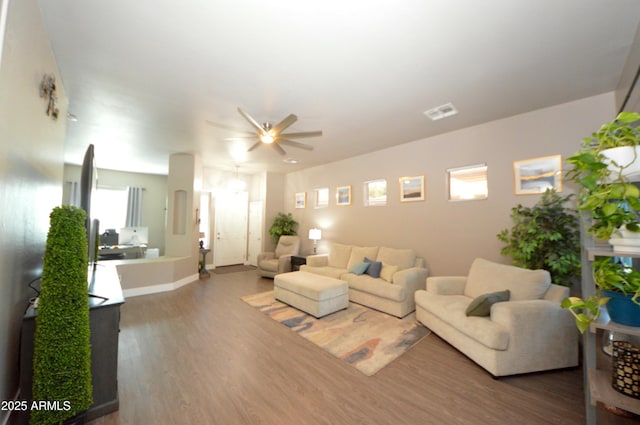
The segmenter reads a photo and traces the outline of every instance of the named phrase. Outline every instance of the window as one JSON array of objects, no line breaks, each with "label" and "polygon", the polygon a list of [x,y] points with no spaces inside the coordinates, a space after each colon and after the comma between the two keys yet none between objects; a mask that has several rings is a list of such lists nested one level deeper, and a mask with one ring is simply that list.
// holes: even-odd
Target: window
[{"label": "window", "polygon": [[116,232],[119,232],[121,228],[125,227],[127,208],[128,197],[126,188],[110,188],[98,187],[92,195],[91,200],[91,215],[99,220],[100,228],[99,233],[102,234],[108,229],[116,229]]},{"label": "window", "polygon": [[374,180],[368,181],[364,183],[364,206],[382,206],[386,205],[387,201],[387,183],[385,179],[380,179],[378,180]]},{"label": "window", "polygon": [[454,201],[477,200],[488,198],[487,171],[488,168],[486,164],[475,165],[457,168],[447,170],[449,183],[449,200]]},{"label": "window", "polygon": [[315,189],[315,206],[316,208],[320,208],[327,207],[329,203],[329,189],[327,188],[321,188],[319,189]]}]

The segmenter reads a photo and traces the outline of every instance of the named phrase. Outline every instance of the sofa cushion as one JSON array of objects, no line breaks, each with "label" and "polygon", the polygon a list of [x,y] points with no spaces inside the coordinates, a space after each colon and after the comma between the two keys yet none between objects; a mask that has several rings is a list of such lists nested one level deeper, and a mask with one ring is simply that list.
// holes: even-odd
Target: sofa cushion
[{"label": "sofa cushion", "polygon": [[278,269],[279,263],[278,259],[267,259],[259,261],[259,265],[260,269],[271,272],[278,272]]},{"label": "sofa cushion", "polygon": [[382,268],[380,273],[380,277],[386,281],[392,283],[393,283],[393,276],[398,270],[398,266],[391,265],[383,263],[382,264]]},{"label": "sofa cushion", "polygon": [[345,269],[338,268],[327,266],[315,266],[303,265],[300,267],[300,271],[304,271],[338,279],[343,274],[349,272]]},{"label": "sofa cushion", "polygon": [[351,270],[354,265],[358,263],[363,261],[365,257],[372,259],[376,259],[377,255],[378,255],[379,247],[364,247],[352,246],[351,252],[347,267],[348,270]]},{"label": "sofa cushion", "polygon": [[357,263],[349,269],[349,272],[357,275],[361,275],[365,273],[365,272],[368,268],[370,264],[371,263],[362,262],[358,262],[360,263]]},{"label": "sofa cushion", "polygon": [[365,272],[365,273],[370,276],[374,278],[379,278],[382,267],[382,262],[374,261],[366,257],[365,256],[364,261],[364,262],[370,264]]},{"label": "sofa cushion", "polygon": [[491,307],[494,303],[509,301],[510,295],[510,290],[505,290],[481,295],[472,300],[466,309],[465,314],[468,316],[477,316],[481,317],[490,315]]},{"label": "sofa cushion", "polygon": [[332,243],[329,248],[328,263],[329,266],[338,268],[343,269],[347,269],[348,264],[352,248],[350,245],[345,245],[336,243]]},{"label": "sofa cushion", "polygon": [[544,270],[530,270],[508,265],[501,264],[492,262],[481,258],[476,258],[472,264],[467,279],[464,294],[472,299],[484,294],[495,292],[507,289],[510,291],[510,299],[515,301],[520,300],[541,299],[549,288],[551,281],[548,271]]},{"label": "sofa cushion", "polygon": [[340,277],[340,279],[348,282],[349,288],[355,290],[398,302],[402,302],[406,299],[407,293],[406,289],[400,285],[394,285],[379,278],[374,278],[365,274],[359,276],[352,273],[346,273]]},{"label": "sofa cushion", "polygon": [[398,266],[398,270],[402,270],[414,267],[416,259],[415,253],[413,249],[397,249],[384,247],[380,247],[376,260],[386,264]]},{"label": "sofa cushion", "polygon": [[510,336],[509,329],[502,325],[492,321],[489,317],[482,317],[466,316],[465,311],[472,299],[463,295],[438,295],[422,290],[415,292],[415,297],[416,305],[439,318],[441,320],[453,327],[463,334],[472,339],[491,349],[498,350],[506,350],[509,345]]}]

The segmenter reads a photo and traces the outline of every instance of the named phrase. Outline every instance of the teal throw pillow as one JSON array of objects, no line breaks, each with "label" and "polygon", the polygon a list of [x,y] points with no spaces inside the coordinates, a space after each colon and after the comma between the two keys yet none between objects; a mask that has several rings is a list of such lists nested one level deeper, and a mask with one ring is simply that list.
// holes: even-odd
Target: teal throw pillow
[{"label": "teal throw pillow", "polygon": [[365,263],[369,263],[369,265],[365,273],[370,276],[375,278],[379,278],[382,267],[382,262],[379,262],[370,260],[366,257],[365,256],[364,261]]},{"label": "teal throw pillow", "polygon": [[360,275],[364,274],[367,270],[370,264],[371,263],[362,262],[360,262],[356,264],[351,268],[350,272],[356,274],[356,275]]},{"label": "teal throw pillow", "polygon": [[510,301],[510,290],[505,290],[481,295],[475,298],[469,305],[466,310],[466,316],[479,316],[481,317],[490,315],[490,310],[492,305],[498,302]]}]

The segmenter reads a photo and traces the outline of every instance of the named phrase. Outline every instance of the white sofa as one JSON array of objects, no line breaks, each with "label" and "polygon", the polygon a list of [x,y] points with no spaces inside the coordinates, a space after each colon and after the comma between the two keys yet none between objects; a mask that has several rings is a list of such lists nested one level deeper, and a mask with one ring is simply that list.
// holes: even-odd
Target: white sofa
[{"label": "white sofa", "polygon": [[[349,300],[384,312],[402,318],[415,310],[414,292],[423,287],[428,273],[424,259],[417,257],[413,249],[398,249],[383,247],[362,247],[332,243],[329,248],[329,253],[308,256],[306,265],[301,266],[301,271],[323,275],[339,279],[347,282],[349,286]],[[381,277],[373,277],[367,274],[359,275],[351,272],[356,264],[363,262],[365,258],[382,263]]]},{"label": "white sofa", "polygon": [[[420,290],[415,293],[417,319],[427,327],[485,369],[494,376],[504,376],[560,368],[578,366],[578,333],[570,313],[560,307],[561,300],[570,294],[568,288],[551,284],[549,273],[544,270],[529,270],[507,265],[495,263],[479,258],[474,261],[467,276],[431,277],[427,279],[426,290]],[[510,301],[493,303],[488,316],[480,317],[466,315],[467,308],[473,300],[485,294],[510,290]]]}]

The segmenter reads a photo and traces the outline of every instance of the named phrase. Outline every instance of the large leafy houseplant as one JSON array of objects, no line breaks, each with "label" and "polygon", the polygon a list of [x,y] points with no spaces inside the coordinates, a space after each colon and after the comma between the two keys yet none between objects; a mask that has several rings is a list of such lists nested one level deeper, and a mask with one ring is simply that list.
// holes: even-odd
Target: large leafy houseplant
[{"label": "large leafy houseplant", "polygon": [[296,227],[298,226],[298,222],[293,219],[291,213],[286,214],[281,212],[276,215],[276,216],[269,230],[269,233],[274,243],[278,244],[277,243],[281,235],[296,235]]},{"label": "large leafy houseplant", "polygon": [[37,400],[60,403],[61,409],[41,410],[31,410],[31,423],[46,425],[58,423],[88,409],[92,403],[92,387],[88,291],[87,286],[88,268],[87,243],[84,210],[70,206],[55,207],[50,215],[50,227],[47,238],[36,322],[34,346],[33,385],[33,399]]},{"label": "large leafy houseplant", "polygon": [[497,235],[498,239],[506,244],[501,250],[502,255],[511,257],[514,265],[529,269],[544,269],[549,271],[553,282],[557,284],[570,287],[579,278],[581,267],[580,257],[579,224],[575,211],[566,207],[565,204],[573,195],[562,197],[553,190],[547,190],[539,201],[533,207],[525,207],[519,204],[511,210],[511,217],[514,223],[512,229],[504,229]]}]

